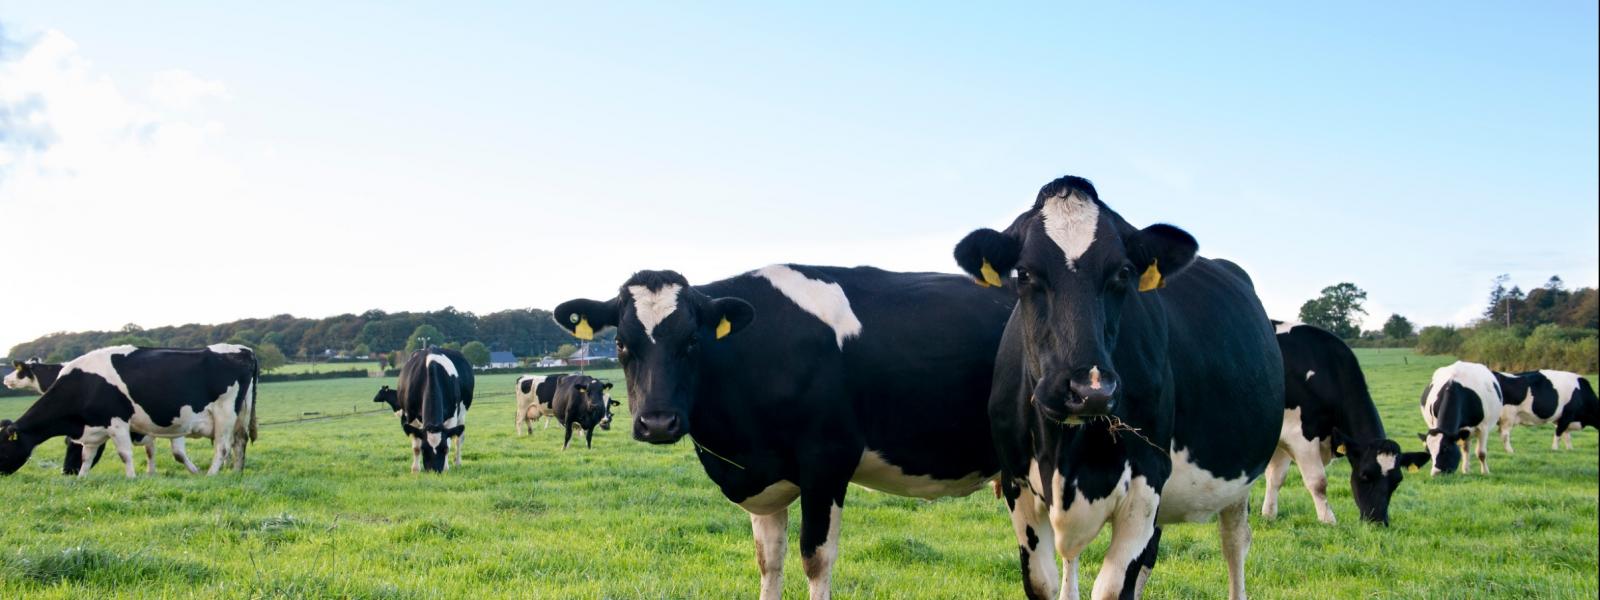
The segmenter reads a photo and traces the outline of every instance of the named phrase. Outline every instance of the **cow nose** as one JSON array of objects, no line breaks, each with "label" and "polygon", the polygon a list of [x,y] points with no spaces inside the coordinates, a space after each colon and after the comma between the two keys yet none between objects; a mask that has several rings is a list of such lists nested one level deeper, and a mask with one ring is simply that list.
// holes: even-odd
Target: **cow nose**
[{"label": "cow nose", "polygon": [[635,422],[634,429],[634,436],[636,440],[654,443],[673,443],[683,436],[680,425],[681,421],[676,413],[668,412],[650,412],[641,415]]},{"label": "cow nose", "polygon": [[1097,366],[1074,373],[1069,384],[1070,393],[1066,402],[1067,411],[1074,416],[1101,416],[1109,414],[1114,406],[1114,396],[1117,386],[1117,381],[1114,375],[1101,371]]}]

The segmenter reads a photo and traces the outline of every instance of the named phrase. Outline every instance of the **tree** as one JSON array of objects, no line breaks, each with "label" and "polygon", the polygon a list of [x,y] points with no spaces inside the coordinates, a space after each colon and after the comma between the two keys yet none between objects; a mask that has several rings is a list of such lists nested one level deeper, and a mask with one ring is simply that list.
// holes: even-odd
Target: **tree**
[{"label": "tree", "polygon": [[1397,314],[1392,314],[1383,326],[1382,331],[1385,337],[1392,339],[1407,339],[1411,337],[1415,334],[1415,328],[1413,323],[1401,315]]},{"label": "tree", "polygon": [[442,345],[441,348],[448,350],[460,351],[462,347],[460,343],[456,342],[449,342]]},{"label": "tree", "polygon": [[1558,275],[1552,275],[1546,283],[1544,288],[1553,291],[1565,291],[1564,282]]},{"label": "tree", "polygon": [[428,345],[438,345],[444,342],[443,336],[438,329],[428,324],[423,324],[416,327],[408,338],[405,344],[405,352],[409,354]]},{"label": "tree", "polygon": [[1505,285],[1510,279],[1509,274],[1500,274],[1494,278],[1492,287],[1490,293],[1488,306],[1483,315],[1491,320],[1501,313],[1501,305],[1506,293]]},{"label": "tree", "polygon": [[1322,328],[1344,339],[1354,339],[1360,334],[1359,328],[1354,322],[1357,314],[1367,314],[1362,305],[1368,293],[1350,282],[1342,282],[1322,289],[1319,297],[1305,302],[1300,309],[1299,318],[1302,322]]},{"label": "tree", "polygon": [[552,354],[553,357],[559,359],[565,359],[574,355],[579,349],[571,343],[564,343],[559,346]]},{"label": "tree", "polygon": [[260,370],[265,371],[271,371],[287,364],[287,359],[280,349],[275,344],[263,344],[256,348],[255,352]]},{"label": "tree", "polygon": [[372,352],[369,347],[365,344],[358,344],[353,351],[355,356],[370,356]]},{"label": "tree", "polygon": [[491,355],[487,346],[478,341],[473,341],[464,345],[461,350],[462,353],[470,364],[477,367],[483,367],[489,364]]}]

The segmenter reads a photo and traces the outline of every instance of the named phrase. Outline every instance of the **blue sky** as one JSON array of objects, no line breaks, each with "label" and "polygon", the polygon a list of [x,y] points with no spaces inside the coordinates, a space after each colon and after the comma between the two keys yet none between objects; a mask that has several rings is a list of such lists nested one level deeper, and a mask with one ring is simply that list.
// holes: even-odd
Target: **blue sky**
[{"label": "blue sky", "polygon": [[1463,322],[1481,305],[1492,276],[1504,272],[1526,288],[1559,273],[1572,285],[1596,285],[1599,241],[1597,9],[1593,2],[1178,6],[1019,5],[978,11],[965,4],[750,6],[733,4],[453,5],[375,3],[165,3],[153,6],[8,1],[0,11],[0,152],[0,216],[9,253],[41,264],[25,274],[13,267],[0,302],[0,348],[55,330],[218,321],[287,312],[310,317],[363,310],[548,308],[569,297],[608,297],[633,269],[674,268],[701,283],[773,262],[874,265],[901,270],[955,270],[949,250],[971,228],[1003,224],[1027,206],[1040,185],[1064,173],[1093,178],[1107,202],[1135,224],[1165,221],[1190,229],[1207,255],[1234,259],[1251,271],[1270,313],[1289,317],[1324,285],[1351,280],[1369,291],[1370,326],[1396,311],[1423,323]]}]

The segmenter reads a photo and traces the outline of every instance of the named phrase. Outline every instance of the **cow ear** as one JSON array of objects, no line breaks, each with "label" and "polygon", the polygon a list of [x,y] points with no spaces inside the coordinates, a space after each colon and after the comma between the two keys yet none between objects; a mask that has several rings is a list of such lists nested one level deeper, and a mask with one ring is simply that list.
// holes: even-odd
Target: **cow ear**
[{"label": "cow ear", "polygon": [[609,326],[615,326],[620,318],[621,304],[620,297],[605,302],[585,299],[571,300],[558,305],[552,314],[553,321],[576,337],[583,340],[592,340],[595,334]]},{"label": "cow ear", "polygon": [[1427,440],[1427,434],[1423,433],[1419,433],[1418,432],[1417,437],[1420,441],[1426,442]]},{"label": "cow ear", "polygon": [[580,392],[583,392],[587,390],[588,386],[586,383],[578,383],[574,385],[574,389]]},{"label": "cow ear", "polygon": [[715,323],[715,339],[720,340],[747,327],[755,317],[754,307],[742,299],[731,297],[713,299],[709,304],[708,317],[705,322]]},{"label": "cow ear", "polygon": [[1178,274],[1192,262],[1198,250],[1198,244],[1192,236],[1180,228],[1164,224],[1156,224],[1139,231],[1128,242],[1128,254],[1140,276],[1138,289],[1142,292],[1165,287],[1165,280]]},{"label": "cow ear", "polygon": [[1353,449],[1359,451],[1359,448],[1355,442],[1338,429],[1333,429],[1331,436],[1331,442],[1335,457],[1341,457],[1351,452]]},{"label": "cow ear", "polygon": [[609,400],[609,405],[612,406],[620,406],[621,402],[614,400]]},{"label": "cow ear", "polygon": [[1400,454],[1397,463],[1399,467],[1418,468],[1427,464],[1431,459],[1429,455],[1425,452],[1408,452]]},{"label": "cow ear", "polygon": [[605,382],[604,384],[604,388],[605,390],[609,390],[613,388],[613,383],[609,382]]},{"label": "cow ear", "polygon": [[14,359],[13,364],[14,369],[19,371],[23,369],[24,365],[23,361],[15,361]]},{"label": "cow ear", "polygon": [[1015,268],[1020,252],[1020,244],[1015,238],[992,229],[984,228],[971,232],[957,244],[954,250],[954,257],[959,267],[971,276],[980,285],[986,287],[1001,287],[1005,277]]}]

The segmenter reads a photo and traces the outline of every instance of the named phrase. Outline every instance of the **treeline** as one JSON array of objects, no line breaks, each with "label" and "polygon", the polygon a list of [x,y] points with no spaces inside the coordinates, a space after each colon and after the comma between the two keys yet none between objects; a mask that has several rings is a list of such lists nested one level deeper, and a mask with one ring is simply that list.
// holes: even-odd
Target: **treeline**
[{"label": "treeline", "polygon": [[1426,327],[1420,332],[1416,348],[1422,354],[1453,354],[1464,360],[1481,363],[1501,371],[1517,371],[1548,368],[1590,374],[1600,372],[1600,292],[1591,287],[1568,292],[1559,276],[1552,277],[1542,286],[1524,294],[1519,286],[1505,287],[1509,278],[1503,275],[1495,279],[1483,318],[1469,327]]},{"label": "treeline", "polygon": [[220,324],[190,324],[146,329],[132,323],[116,331],[58,332],[12,347],[8,356],[19,359],[39,357],[54,363],[69,360],[96,348],[122,344],[169,347],[200,347],[216,343],[236,343],[256,347],[271,344],[293,359],[316,360],[336,355],[384,354],[405,349],[409,337],[424,325],[437,330],[439,338],[427,340],[433,345],[464,344],[477,340],[493,351],[508,351],[520,356],[543,356],[574,340],[551,320],[551,312],[538,309],[519,309],[500,311],[481,316],[447,307],[438,311],[390,313],[375,309],[359,314],[343,314],[320,319],[301,318],[286,314],[265,318],[244,319]]}]

